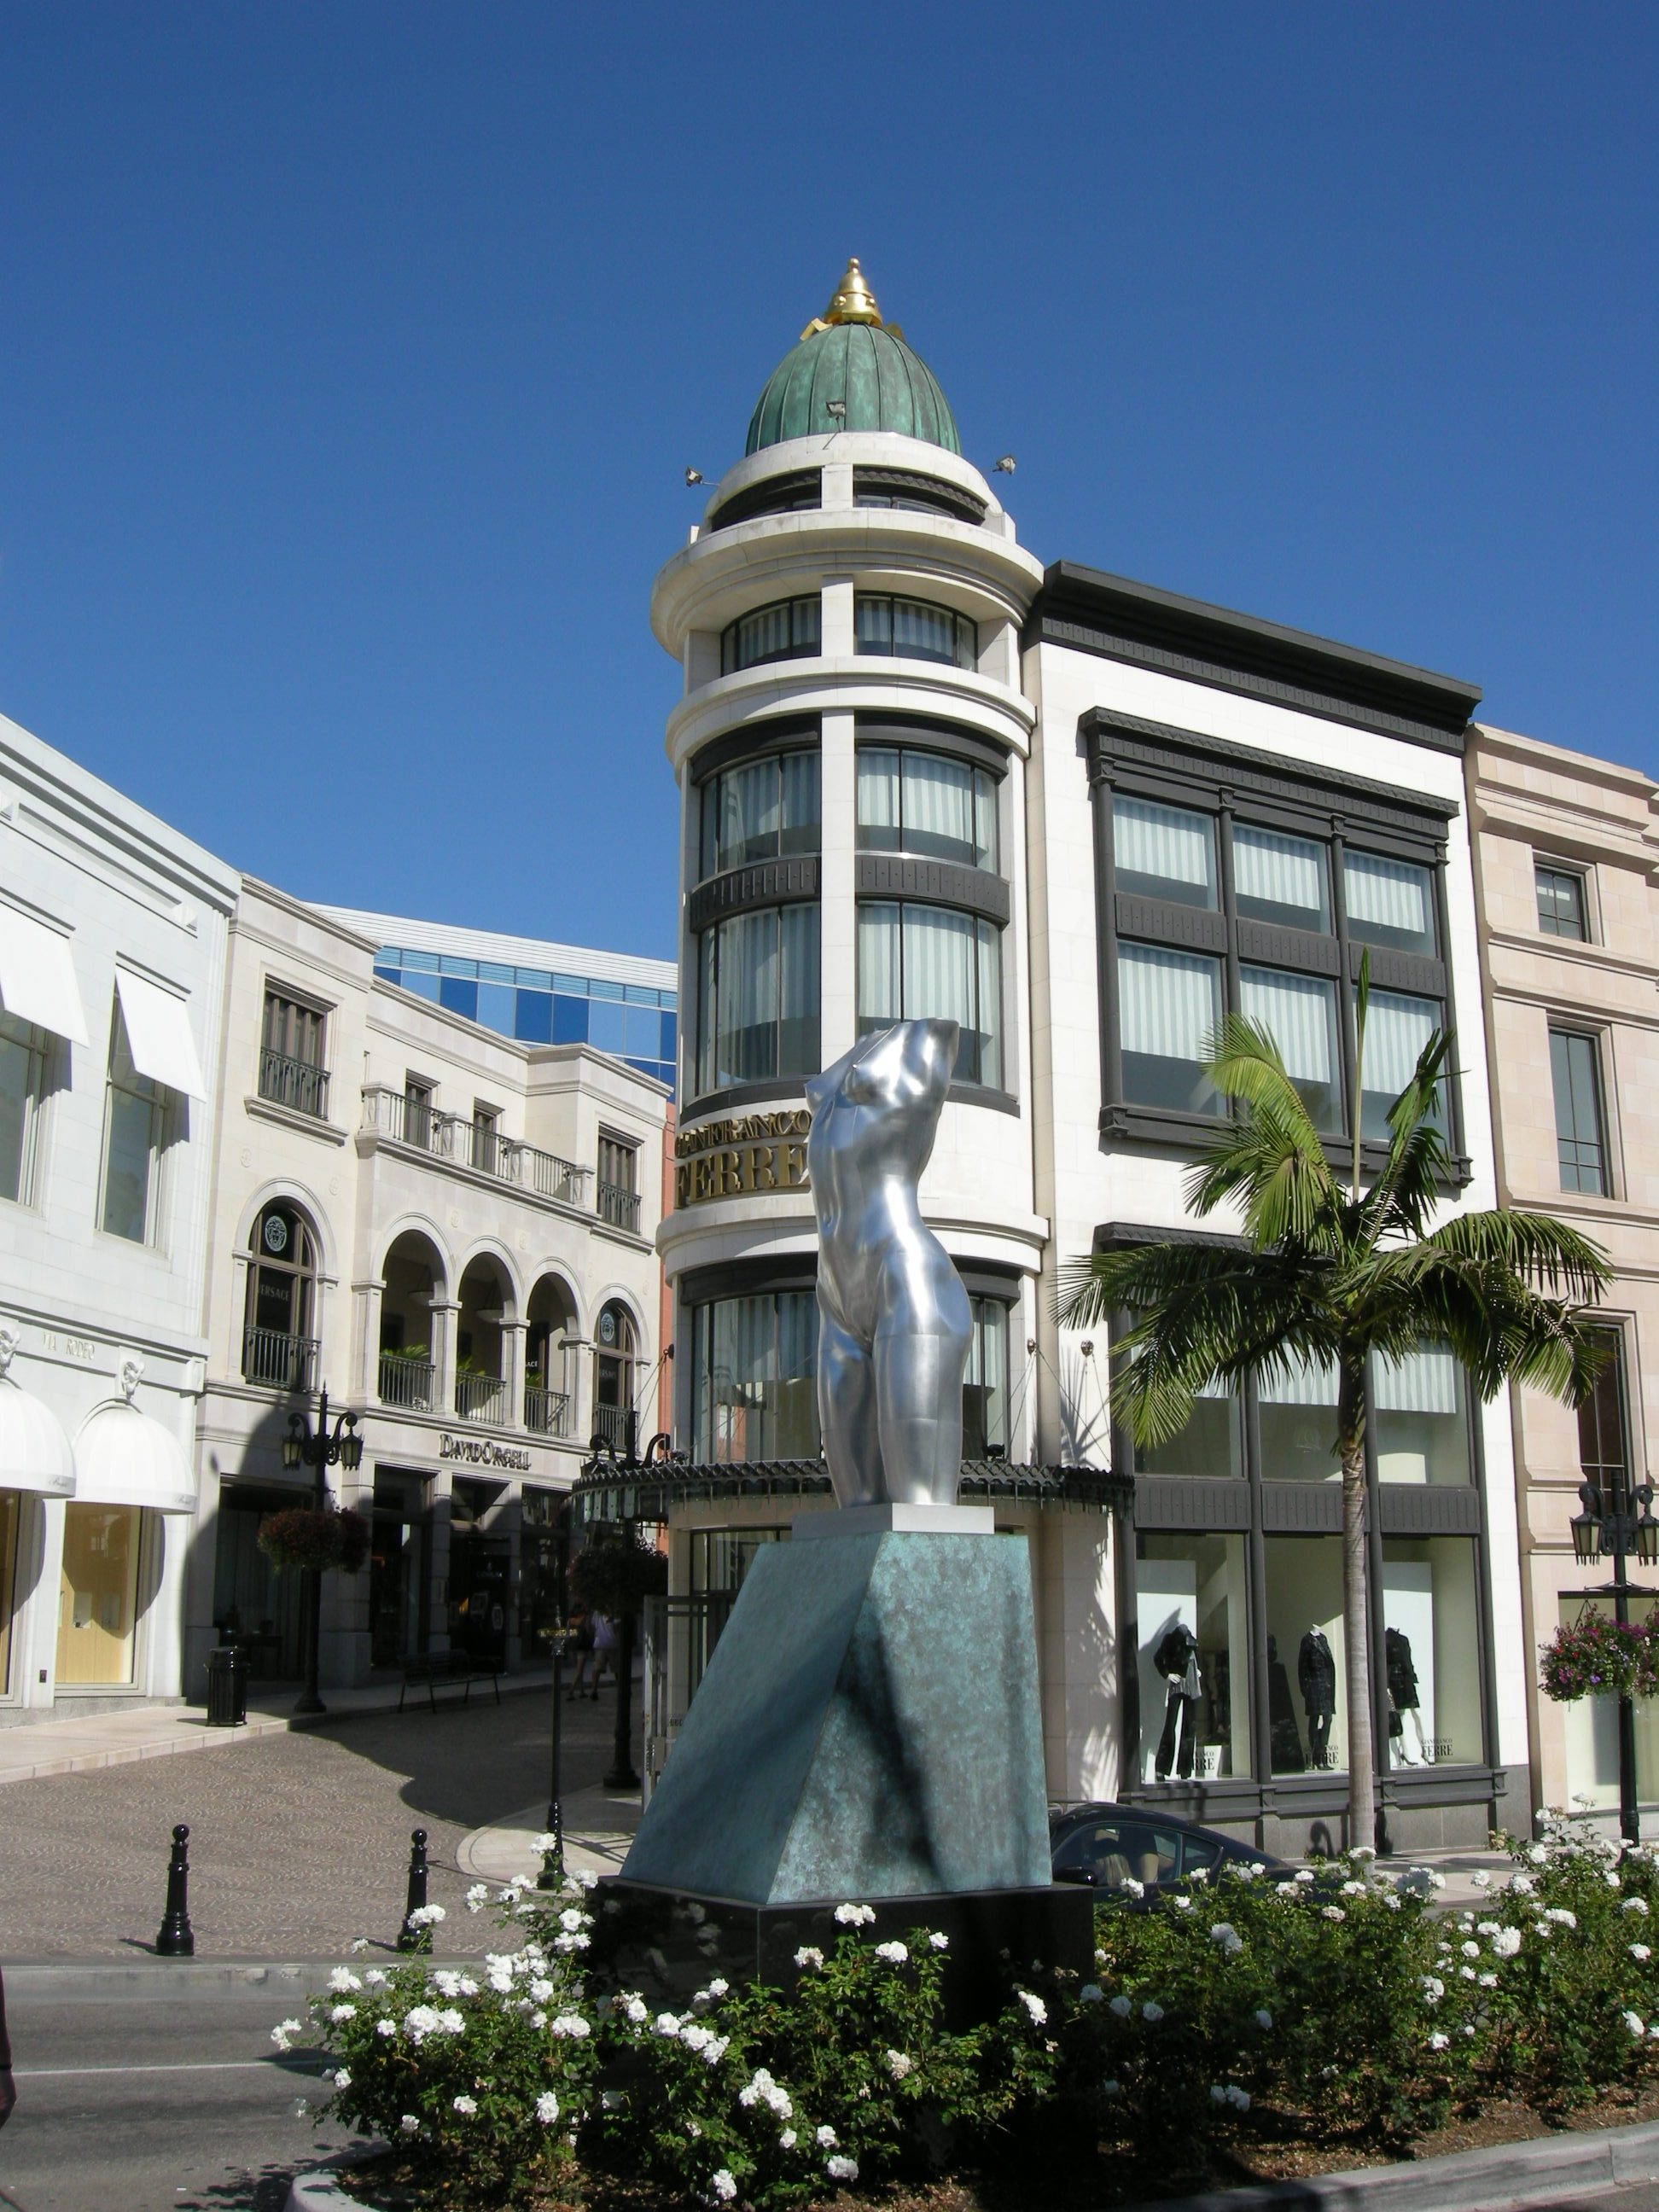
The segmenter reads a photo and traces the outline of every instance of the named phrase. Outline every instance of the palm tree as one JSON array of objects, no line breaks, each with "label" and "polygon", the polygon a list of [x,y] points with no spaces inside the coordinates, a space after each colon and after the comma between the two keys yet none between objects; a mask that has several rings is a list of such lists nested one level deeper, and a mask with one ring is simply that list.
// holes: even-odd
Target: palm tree
[{"label": "palm tree", "polygon": [[[1189,1422],[1196,1394],[1214,1380],[1236,1389],[1249,1376],[1276,1381],[1310,1365],[1337,1372],[1337,1446],[1341,1468],[1350,1842],[1370,1841],[1375,1823],[1365,1526],[1369,1355],[1402,1358],[1428,1342],[1448,1346],[1484,1401],[1514,1377],[1577,1405],[1589,1391],[1604,1355],[1581,1308],[1599,1299],[1611,1278],[1603,1252],[1571,1227],[1547,1216],[1501,1210],[1458,1214],[1431,1225],[1454,1166],[1442,1127],[1439,1097],[1451,1035],[1436,1031],[1389,1112],[1387,1158],[1368,1188],[1363,1182],[1358,1111],[1350,1176],[1339,1175],[1269,1033],[1232,1014],[1206,1043],[1206,1072],[1237,1109],[1228,1127],[1187,1177],[1188,1208],[1202,1218],[1231,1200],[1242,1216],[1243,1240],[1208,1246],[1167,1243],[1096,1255],[1061,1270],[1058,1306],[1061,1325],[1086,1328],[1128,1314],[1111,1393],[1113,1415],[1143,1448],[1170,1440]],[[1356,1100],[1360,1096],[1370,985],[1368,955],[1359,974]]]}]

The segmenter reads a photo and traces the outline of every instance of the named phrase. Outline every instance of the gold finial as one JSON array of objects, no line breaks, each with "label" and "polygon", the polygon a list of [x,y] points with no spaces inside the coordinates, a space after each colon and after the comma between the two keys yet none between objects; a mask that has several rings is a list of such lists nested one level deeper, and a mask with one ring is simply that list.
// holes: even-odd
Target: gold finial
[{"label": "gold finial", "polygon": [[863,275],[857,257],[851,258],[823,318],[814,318],[802,333],[803,338],[836,324],[860,323],[881,327],[884,321],[875,299]]}]

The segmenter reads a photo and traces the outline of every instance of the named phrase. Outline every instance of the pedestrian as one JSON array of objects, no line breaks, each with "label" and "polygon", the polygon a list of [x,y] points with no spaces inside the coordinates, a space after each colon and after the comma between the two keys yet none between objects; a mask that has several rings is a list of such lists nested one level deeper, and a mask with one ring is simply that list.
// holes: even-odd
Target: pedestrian
[{"label": "pedestrian", "polygon": [[618,1640],[616,1623],[608,1616],[595,1613],[593,1628],[595,1665],[592,1698],[597,1700],[599,1682],[608,1669],[611,1680],[617,1680],[617,1656]]},{"label": "pedestrian", "polygon": [[0,1976],[0,2127],[3,2126],[15,2106],[15,2096],[11,2054],[5,2021],[3,1980]]},{"label": "pedestrian", "polygon": [[594,1646],[594,1630],[592,1618],[584,1607],[578,1606],[573,1609],[570,1618],[570,1648],[574,1652],[575,1664],[566,1701],[573,1701],[584,1693],[584,1682]]}]

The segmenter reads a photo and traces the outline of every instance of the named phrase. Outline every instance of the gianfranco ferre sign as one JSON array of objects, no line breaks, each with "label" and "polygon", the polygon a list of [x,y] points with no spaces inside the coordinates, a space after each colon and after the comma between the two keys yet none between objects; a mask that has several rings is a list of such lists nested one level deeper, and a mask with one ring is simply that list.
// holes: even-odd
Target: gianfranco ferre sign
[{"label": "gianfranco ferre sign", "polygon": [[532,1455],[528,1449],[500,1443],[489,1439],[455,1436],[447,1432],[441,1432],[439,1455],[441,1460],[459,1462],[496,1468],[505,1471],[528,1474],[532,1469]]},{"label": "gianfranco ferre sign", "polygon": [[811,1128],[811,1115],[804,1109],[746,1115],[710,1121],[678,1133],[675,1205],[681,1208],[716,1199],[806,1187],[806,1139]]}]

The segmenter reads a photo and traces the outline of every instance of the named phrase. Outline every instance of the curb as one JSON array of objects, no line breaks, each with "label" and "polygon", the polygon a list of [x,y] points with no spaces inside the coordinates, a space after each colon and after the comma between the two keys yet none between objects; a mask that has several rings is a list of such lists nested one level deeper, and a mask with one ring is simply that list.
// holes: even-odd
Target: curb
[{"label": "curb", "polygon": [[[1553,2203],[1565,2186],[1592,2192],[1659,2180],[1659,2122],[1650,2121],[1588,2133],[1552,2136],[1388,2166],[1258,2185],[1127,2208],[1125,2212],[1510,2212]],[[349,2198],[330,2199],[333,2212],[349,2212]]]},{"label": "curb", "polygon": [[[142,1991],[151,1996],[170,1988],[254,1987],[269,1990],[275,1996],[283,1992],[307,1993],[313,1984],[319,1988],[337,1966],[352,1962],[337,1956],[329,1960],[298,1961],[246,1960],[169,1960],[150,1958],[102,1962],[6,1961],[4,1970],[7,1995],[113,1995]],[[475,1970],[479,1961],[470,1955],[414,1958],[412,1954],[387,1954],[385,1967],[412,1963],[464,1972]]]},{"label": "curb", "polygon": [[[1659,2121],[1567,2137],[1549,2137],[1390,2166],[1255,2185],[1126,2208],[1126,2212],[1512,2212],[1550,2203],[1565,2185],[1595,2191],[1659,2179]],[[375,2142],[294,2178],[283,2212],[368,2212],[342,2187],[339,2172],[385,2148]]]}]

